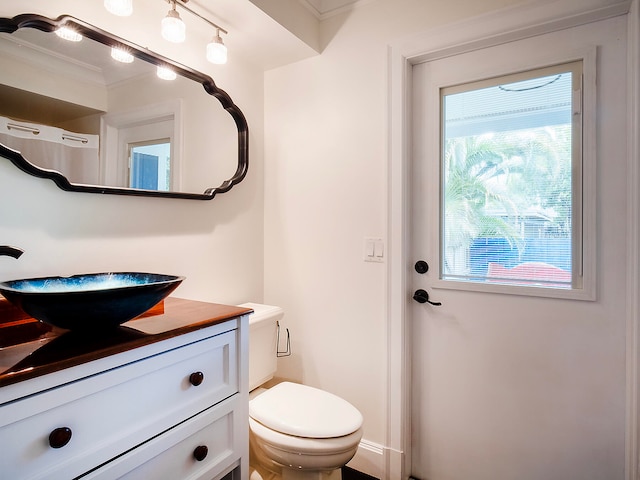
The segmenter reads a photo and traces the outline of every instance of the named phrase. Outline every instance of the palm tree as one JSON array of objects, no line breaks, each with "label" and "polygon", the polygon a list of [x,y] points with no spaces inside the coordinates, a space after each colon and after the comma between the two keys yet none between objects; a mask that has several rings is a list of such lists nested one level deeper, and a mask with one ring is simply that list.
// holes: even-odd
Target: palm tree
[{"label": "palm tree", "polygon": [[451,138],[445,142],[443,183],[444,193],[444,272],[450,274],[465,275],[469,273],[469,249],[474,240],[480,238],[503,238],[512,249],[522,250],[525,245],[520,214],[533,206],[552,213],[547,229],[560,235],[566,235],[570,230],[571,167],[570,162],[570,129],[562,126],[552,128],[530,129],[520,132],[503,132],[499,134]]}]

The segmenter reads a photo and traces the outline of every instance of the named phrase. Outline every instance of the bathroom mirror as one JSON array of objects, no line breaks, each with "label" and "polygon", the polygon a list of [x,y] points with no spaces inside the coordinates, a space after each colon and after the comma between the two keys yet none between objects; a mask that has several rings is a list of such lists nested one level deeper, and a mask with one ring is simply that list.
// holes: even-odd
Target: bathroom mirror
[{"label": "bathroom mirror", "polygon": [[75,18],[66,15],[53,19],[33,14],[25,14],[10,18],[0,18],[0,131],[0,155],[31,175],[52,180],[63,190],[82,192],[197,199],[205,200],[228,191],[245,177],[248,167],[248,129],[245,117],[226,92],[218,88],[211,78]]}]

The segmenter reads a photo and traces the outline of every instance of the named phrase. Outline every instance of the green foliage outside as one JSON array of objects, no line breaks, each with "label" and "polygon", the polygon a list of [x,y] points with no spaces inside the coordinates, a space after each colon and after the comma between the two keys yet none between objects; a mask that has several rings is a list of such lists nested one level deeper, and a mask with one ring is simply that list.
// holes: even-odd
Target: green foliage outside
[{"label": "green foliage outside", "polygon": [[571,128],[570,124],[547,127],[448,139],[445,144],[443,173],[445,272],[452,274],[464,274],[459,260],[454,260],[462,251],[466,255],[473,240],[482,237],[497,237],[506,239],[512,247],[522,248],[524,239],[523,224],[528,216],[535,215],[544,219],[538,235],[546,238],[571,237]]}]

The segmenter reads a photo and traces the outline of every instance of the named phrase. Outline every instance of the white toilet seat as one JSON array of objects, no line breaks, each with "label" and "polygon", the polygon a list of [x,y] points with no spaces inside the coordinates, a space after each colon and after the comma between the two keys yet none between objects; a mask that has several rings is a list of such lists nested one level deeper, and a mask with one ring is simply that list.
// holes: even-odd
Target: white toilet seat
[{"label": "white toilet seat", "polygon": [[333,454],[348,451],[357,446],[362,436],[362,430],[361,428],[356,431],[344,436],[329,438],[316,438],[300,437],[281,433],[273,430],[261,424],[261,423],[250,417],[249,422],[251,431],[263,441],[281,450],[291,452],[314,455]]},{"label": "white toilet seat", "polygon": [[347,436],[357,431],[362,427],[363,419],[362,415],[355,407],[345,400],[328,392],[308,386],[289,382],[281,382],[250,401],[249,410],[249,416],[265,427],[275,432],[292,436],[319,439],[330,439]]}]

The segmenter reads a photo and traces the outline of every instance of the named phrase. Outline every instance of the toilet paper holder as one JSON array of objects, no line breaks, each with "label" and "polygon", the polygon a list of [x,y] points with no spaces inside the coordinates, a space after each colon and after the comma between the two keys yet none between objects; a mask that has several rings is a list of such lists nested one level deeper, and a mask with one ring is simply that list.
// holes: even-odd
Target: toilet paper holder
[{"label": "toilet paper holder", "polygon": [[283,351],[280,350],[280,324],[281,323],[277,322],[277,357],[285,357],[291,355],[290,334],[289,330],[290,329],[286,328],[286,349]]}]

